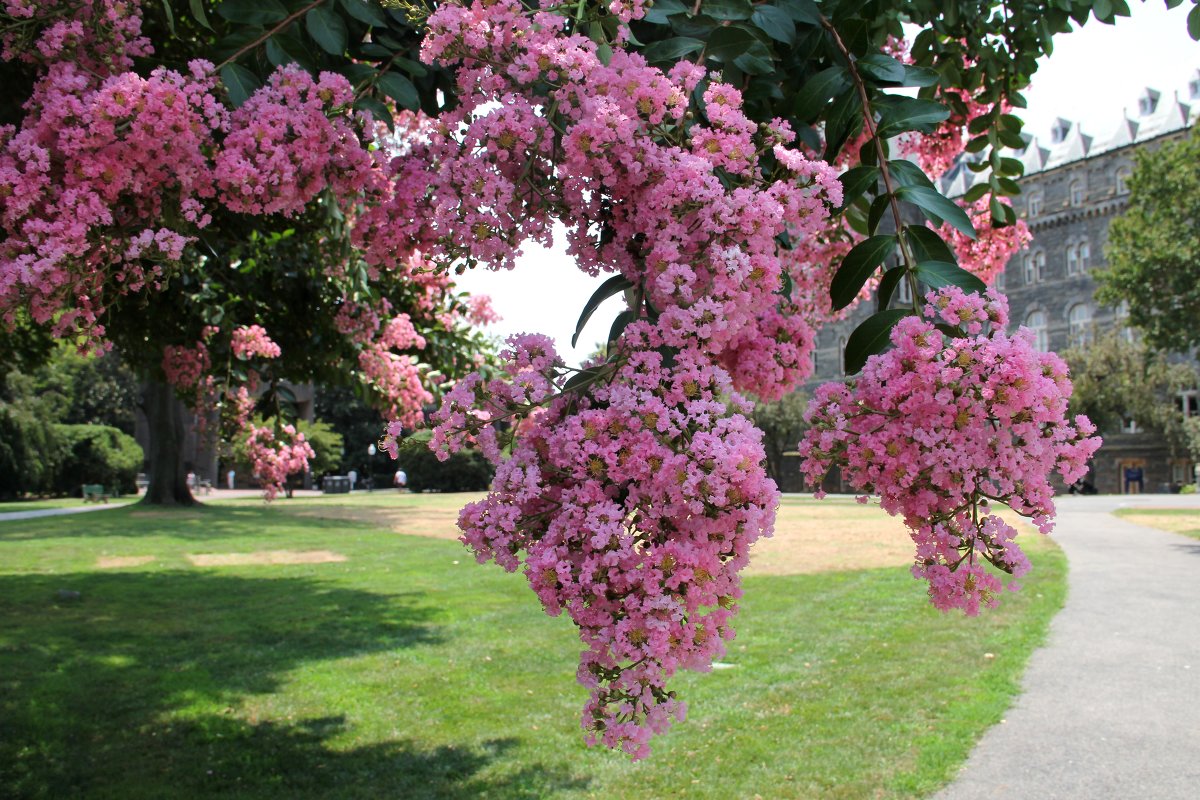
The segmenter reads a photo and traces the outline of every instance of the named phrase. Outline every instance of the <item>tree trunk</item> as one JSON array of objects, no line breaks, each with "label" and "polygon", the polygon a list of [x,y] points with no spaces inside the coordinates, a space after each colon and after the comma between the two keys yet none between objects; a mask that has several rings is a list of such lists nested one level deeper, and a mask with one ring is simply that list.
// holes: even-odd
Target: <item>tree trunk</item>
[{"label": "tree trunk", "polygon": [[174,505],[189,506],[195,503],[187,484],[184,455],[185,431],[184,409],[170,386],[148,378],[142,386],[142,406],[147,422],[149,436],[148,457],[148,486],[142,503],[154,505]]}]

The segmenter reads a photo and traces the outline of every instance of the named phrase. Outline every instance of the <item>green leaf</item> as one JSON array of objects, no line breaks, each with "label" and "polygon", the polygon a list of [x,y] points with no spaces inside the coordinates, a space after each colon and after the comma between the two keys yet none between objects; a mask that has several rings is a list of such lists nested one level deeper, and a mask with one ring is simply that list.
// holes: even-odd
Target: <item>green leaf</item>
[{"label": "green leaf", "polygon": [[562,390],[564,393],[569,392],[585,384],[598,379],[606,373],[609,369],[608,363],[581,370],[571,377],[564,385]]},{"label": "green leaf", "polygon": [[172,36],[176,36],[177,35],[173,10],[171,9],[170,0],[162,0],[163,9],[165,14],[169,30]]},{"label": "green leaf", "polygon": [[718,26],[719,22],[703,13],[694,17],[685,14],[671,16],[668,21],[672,31],[681,36],[707,38]]},{"label": "green leaf", "polygon": [[381,10],[370,0],[341,0],[341,4],[350,16],[370,26],[388,27],[388,20]]},{"label": "green leaf", "polygon": [[212,26],[208,19],[204,6],[203,0],[189,0],[189,9],[193,18],[202,26],[212,31]]},{"label": "green leaf", "polygon": [[917,206],[936,224],[946,221],[969,238],[975,239],[976,233],[969,218],[963,209],[936,190],[921,186],[908,186],[896,190],[896,196]]},{"label": "green leaf", "polygon": [[890,138],[903,132],[914,131],[929,133],[935,129],[936,125],[949,117],[949,109],[939,102],[914,98],[896,97],[896,99],[881,107],[880,121],[877,130],[877,135],[885,139]]},{"label": "green leaf", "polygon": [[288,16],[287,10],[279,0],[224,0],[215,8],[218,15],[234,23],[250,25],[264,25],[280,22]]},{"label": "green leaf", "polygon": [[786,11],[776,6],[768,5],[760,5],[755,8],[751,19],[756,26],[774,40],[790,45],[795,42],[795,23],[790,14]]},{"label": "green leaf", "polygon": [[734,59],[733,64],[749,75],[766,75],[774,72],[774,59],[769,48],[762,41],[755,41],[747,47],[746,51]]},{"label": "green leaf", "polygon": [[851,334],[847,342],[844,362],[846,374],[855,374],[861,370],[870,356],[881,352],[888,344],[891,331],[900,320],[915,313],[910,309],[890,309],[878,312],[859,325]]},{"label": "green leaf", "polygon": [[348,35],[344,20],[331,8],[326,4],[312,9],[306,14],[305,25],[308,33],[324,51],[332,55],[340,56],[344,53],[347,45]]},{"label": "green leaf", "polygon": [[585,304],[571,340],[572,347],[576,346],[579,337],[590,318],[601,304],[609,298],[634,286],[632,282],[623,275],[614,275],[602,283]]},{"label": "green leaf", "polygon": [[874,234],[877,230],[883,218],[890,207],[890,200],[888,194],[881,194],[873,200],[870,206],[867,219],[867,230],[869,234]]},{"label": "green leaf", "polygon": [[897,238],[893,235],[881,235],[871,237],[857,244],[845,257],[838,267],[830,286],[830,294],[833,310],[840,310],[850,304],[857,296],[868,279],[895,249],[897,244]]},{"label": "green leaf", "polygon": [[953,263],[942,261],[925,261],[917,263],[914,269],[918,279],[930,287],[936,289],[952,285],[960,288],[967,292],[983,293],[986,289],[986,284],[976,276]]},{"label": "green leaf", "polygon": [[863,119],[858,97],[853,89],[848,89],[834,101],[826,119],[825,131],[827,139],[823,160],[832,161],[847,141],[855,136],[862,128]]},{"label": "green leaf", "polygon": [[220,75],[234,107],[240,107],[261,85],[257,77],[250,70],[234,63],[224,65],[220,70]]},{"label": "green leaf", "polygon": [[654,42],[647,46],[643,51],[643,55],[650,63],[662,63],[678,61],[683,57],[699,51],[704,46],[704,42],[695,38],[679,36]]},{"label": "green leaf", "polygon": [[668,17],[688,11],[688,7],[678,0],[656,0],[652,8],[647,10],[644,19],[647,22],[655,24],[663,24],[667,22]]},{"label": "green leaf", "polygon": [[939,261],[956,262],[956,256],[937,231],[922,225],[909,225],[905,227],[905,232],[914,256],[917,261]]},{"label": "green leaf", "polygon": [[1198,5],[1189,12],[1187,19],[1187,29],[1190,37],[1196,41],[1200,41],[1200,5]]},{"label": "green leaf", "polygon": [[857,66],[860,74],[879,82],[897,84],[901,84],[905,77],[905,66],[896,59],[882,53],[870,53],[857,60]]},{"label": "green leaf", "polygon": [[887,162],[888,167],[895,181],[896,185],[900,187],[909,186],[922,186],[934,189],[934,185],[919,166],[905,159],[892,159]]},{"label": "green leaf", "polygon": [[607,341],[609,346],[618,341],[627,326],[639,319],[639,313],[632,309],[626,309],[618,314],[612,323]]},{"label": "green leaf", "polygon": [[902,265],[887,270],[884,274],[880,282],[877,292],[878,301],[881,307],[886,308],[890,302],[896,288],[905,277],[907,273],[907,268]]},{"label": "green leaf", "polygon": [[274,37],[268,39],[265,45],[265,52],[268,59],[272,65],[277,67],[282,66],[295,60],[286,52]]},{"label": "green leaf", "polygon": [[419,95],[415,87],[407,77],[395,72],[385,72],[378,78],[377,85],[384,93],[402,107],[411,110],[417,110],[420,105]]},{"label": "green leaf", "polygon": [[355,100],[353,106],[356,110],[369,111],[373,117],[377,121],[383,122],[390,130],[394,129],[394,123],[391,112],[384,103],[374,97],[368,96],[362,96]]},{"label": "green leaf", "polygon": [[850,86],[850,82],[844,67],[835,66],[826,69],[809,78],[796,95],[793,105],[793,113],[802,120],[810,122],[818,118],[830,100]]},{"label": "green leaf", "polygon": [[798,23],[816,27],[821,27],[821,14],[813,0],[777,0],[777,5],[786,10],[792,18]]},{"label": "green leaf", "polygon": [[880,168],[873,166],[859,166],[848,170],[838,177],[843,187],[843,208],[847,206],[868,190],[876,186],[880,176]]},{"label": "green leaf", "polygon": [[714,19],[736,21],[750,19],[754,11],[754,7],[749,0],[704,0],[702,7],[703,12]]}]

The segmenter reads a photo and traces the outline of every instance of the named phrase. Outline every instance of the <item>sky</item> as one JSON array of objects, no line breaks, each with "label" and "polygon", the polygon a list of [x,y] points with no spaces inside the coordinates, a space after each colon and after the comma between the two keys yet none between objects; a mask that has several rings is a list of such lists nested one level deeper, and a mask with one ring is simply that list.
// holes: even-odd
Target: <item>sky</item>
[{"label": "sky", "polygon": [[[1124,109],[1134,116],[1138,97],[1147,85],[1160,91],[1166,97],[1183,88],[1200,64],[1200,44],[1191,40],[1186,33],[1186,18],[1191,2],[1167,11],[1163,0],[1131,1],[1132,16],[1108,27],[1092,19],[1082,28],[1055,38],[1054,53],[1043,59],[1027,93],[1028,108],[1017,113],[1026,121],[1025,131],[1045,140],[1055,119],[1062,116],[1079,124],[1085,133],[1104,138],[1117,127]],[[570,365],[580,363],[606,335],[613,318],[623,308],[620,296],[611,299],[598,309],[579,338],[579,348],[571,348],[570,339],[583,306],[605,277],[593,278],[576,269],[566,254],[561,230],[556,232],[556,248],[528,247],[512,274],[477,269],[459,279],[459,287],[474,294],[489,294],[502,320],[486,330],[501,337],[518,332],[542,332],[557,340],[559,352]]]}]

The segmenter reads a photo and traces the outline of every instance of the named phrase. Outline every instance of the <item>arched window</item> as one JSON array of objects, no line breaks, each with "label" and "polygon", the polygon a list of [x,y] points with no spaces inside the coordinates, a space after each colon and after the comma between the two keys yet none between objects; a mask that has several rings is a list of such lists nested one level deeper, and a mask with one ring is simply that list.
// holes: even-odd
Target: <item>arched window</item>
[{"label": "arched window", "polygon": [[1128,183],[1131,173],[1130,167],[1123,166],[1117,169],[1115,178],[1116,190],[1117,195],[1122,196],[1129,193],[1129,188]]},{"label": "arched window", "polygon": [[996,274],[993,281],[993,287],[998,291],[1004,291],[1006,284],[1006,270],[1003,269]]},{"label": "arched window", "polygon": [[1048,328],[1046,314],[1041,311],[1033,311],[1026,317],[1025,326],[1034,333],[1034,340],[1035,346],[1039,351],[1046,352],[1049,350]]},{"label": "arched window", "polygon": [[1027,199],[1027,217],[1031,219],[1041,215],[1042,211],[1042,196],[1040,192],[1032,192]]},{"label": "arched window", "polygon": [[1090,343],[1092,331],[1092,313],[1090,308],[1087,304],[1081,303],[1071,307],[1068,314],[1069,340],[1070,346],[1082,346]]},{"label": "arched window", "polygon": [[1032,255],[1025,255],[1022,262],[1024,283],[1027,285],[1034,283],[1035,277]]},{"label": "arched window", "polygon": [[1046,255],[1044,250],[1039,250],[1033,254],[1033,265],[1035,281],[1040,282],[1044,281],[1046,276]]},{"label": "arched window", "polygon": [[1077,245],[1079,270],[1083,272],[1090,268],[1090,245],[1088,240],[1084,239]]},{"label": "arched window", "polygon": [[1070,185],[1070,206],[1077,207],[1082,205],[1084,201],[1085,191],[1082,180],[1075,180]]},{"label": "arched window", "polygon": [[1067,275],[1074,275],[1079,271],[1078,250],[1076,245],[1070,245],[1067,249],[1066,253]]}]

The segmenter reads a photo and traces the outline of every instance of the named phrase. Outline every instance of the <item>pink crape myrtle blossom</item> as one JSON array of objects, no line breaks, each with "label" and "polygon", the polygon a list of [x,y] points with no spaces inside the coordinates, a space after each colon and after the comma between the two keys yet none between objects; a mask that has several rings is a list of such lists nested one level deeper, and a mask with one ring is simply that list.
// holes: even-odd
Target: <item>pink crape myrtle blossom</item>
[{"label": "pink crape myrtle blossom", "polygon": [[[738,575],[756,538],[770,535],[778,491],[764,472],[761,435],[743,414],[747,407],[733,390],[728,374],[695,350],[684,350],[666,367],[657,330],[643,321],[626,332],[620,361],[599,366],[589,394],[562,393],[565,376],[548,337],[528,335],[509,338],[504,379],[462,381],[444,398],[432,444],[441,458],[472,442],[498,467],[491,494],[460,512],[462,539],[481,562],[492,560],[511,571],[521,568],[549,614],[567,613],[577,626],[585,647],[577,677],[591,693],[582,718],[589,742],[618,747],[639,758],[649,754],[648,739],[685,715],[685,706],[665,684],[679,668],[708,670],[734,633],[731,623],[741,591]],[[508,457],[502,455],[496,422],[521,420],[522,432]]]},{"label": "pink crape myrtle blossom", "polygon": [[291,425],[283,425],[279,437],[269,426],[250,426],[245,440],[246,452],[255,476],[260,480],[266,501],[273,499],[283,490],[289,475],[307,471],[309,460],[315,457],[315,453],[302,434]]},{"label": "pink crape myrtle blossom", "polygon": [[258,325],[240,326],[232,331],[231,348],[235,356],[242,360],[248,360],[257,356],[266,359],[278,358],[282,352],[280,348],[268,335],[265,329]]},{"label": "pink crape myrtle blossom", "polygon": [[[997,228],[993,223],[988,199],[985,197],[977,201],[967,209],[976,232],[976,238],[970,239],[947,223],[940,228],[939,233],[954,250],[961,266],[981,279],[990,286],[1016,253],[1026,248],[1033,238],[1025,221],[1020,219],[1014,224]],[[1001,203],[1011,206],[1006,200]]]},{"label": "pink crape myrtle blossom", "polygon": [[[986,564],[1017,577],[1028,570],[1028,562],[1015,542],[1017,532],[992,510],[1001,503],[1030,518],[1043,534],[1051,530],[1054,510],[1050,477],[1055,470],[1067,484],[1087,473],[1087,462],[1101,443],[1087,417],[1065,418],[1071,387],[1065,363],[1054,354],[1039,352],[1025,328],[1010,337],[1003,330],[1008,321],[1006,300],[991,290],[983,297],[951,287],[927,294],[924,315],[903,318],[891,332],[892,349],[871,357],[858,377],[846,383],[827,383],[817,390],[807,416],[812,426],[799,445],[804,476],[817,488],[833,465],[856,491],[877,496],[884,511],[903,517],[917,546],[913,574],[928,581],[932,603],[940,609],[960,608],[970,615],[997,604],[1002,583]],[[934,327],[937,322],[959,327],[966,335],[949,337]]]}]

